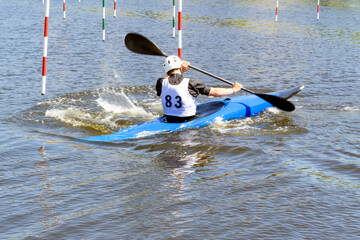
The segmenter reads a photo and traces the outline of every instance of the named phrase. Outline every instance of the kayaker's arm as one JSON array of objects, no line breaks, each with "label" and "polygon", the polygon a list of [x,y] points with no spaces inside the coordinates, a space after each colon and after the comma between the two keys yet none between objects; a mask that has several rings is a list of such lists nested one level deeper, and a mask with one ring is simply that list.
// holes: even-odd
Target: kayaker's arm
[{"label": "kayaker's arm", "polygon": [[160,78],[157,80],[156,87],[157,96],[160,96],[161,94],[161,90],[162,86],[163,78]]},{"label": "kayaker's arm", "polygon": [[228,95],[233,94],[241,90],[242,86],[242,85],[237,82],[236,81],[232,87],[233,88],[217,88],[211,87],[210,91],[209,96],[220,97]]}]

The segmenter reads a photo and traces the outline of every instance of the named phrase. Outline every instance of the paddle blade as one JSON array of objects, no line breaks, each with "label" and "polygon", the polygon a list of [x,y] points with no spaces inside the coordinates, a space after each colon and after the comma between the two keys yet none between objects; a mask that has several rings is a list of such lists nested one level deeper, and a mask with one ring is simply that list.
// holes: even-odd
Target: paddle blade
[{"label": "paddle blade", "polygon": [[272,95],[266,94],[256,93],[254,94],[261,98],[270,103],[275,107],[279,108],[281,110],[290,112],[295,110],[295,106],[290,102],[284,98]]},{"label": "paddle blade", "polygon": [[128,33],[125,37],[125,44],[128,49],[136,53],[149,55],[166,56],[158,47],[157,45],[145,37],[139,34],[135,33]]}]

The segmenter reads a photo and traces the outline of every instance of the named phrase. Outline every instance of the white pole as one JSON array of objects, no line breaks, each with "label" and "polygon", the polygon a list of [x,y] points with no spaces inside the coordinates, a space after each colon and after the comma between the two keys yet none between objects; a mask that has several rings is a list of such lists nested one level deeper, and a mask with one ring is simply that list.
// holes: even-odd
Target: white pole
[{"label": "white pole", "polygon": [[317,9],[317,19],[319,19],[319,10],[320,0],[318,0]]},{"label": "white pole", "polygon": [[41,94],[44,95],[45,95],[46,89],[46,63],[47,59],[48,43],[48,30],[49,18],[50,0],[46,0],[45,18],[44,35],[44,39],[43,58],[43,62],[42,81],[42,89]]}]

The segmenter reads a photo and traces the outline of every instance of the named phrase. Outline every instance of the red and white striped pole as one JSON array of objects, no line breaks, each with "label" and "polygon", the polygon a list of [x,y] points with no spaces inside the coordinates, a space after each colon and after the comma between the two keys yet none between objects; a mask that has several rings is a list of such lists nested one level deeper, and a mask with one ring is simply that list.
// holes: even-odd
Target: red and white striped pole
[{"label": "red and white striped pole", "polygon": [[275,20],[277,23],[278,19],[278,10],[279,4],[279,0],[277,0],[276,9],[276,15]]},{"label": "red and white striped pole", "polygon": [[114,17],[116,17],[116,0],[114,0]]},{"label": "red and white striped pole", "polygon": [[178,48],[178,55],[181,60],[182,58],[182,0],[179,0],[179,4],[178,17],[178,45],[179,43]]},{"label": "red and white striped pole", "polygon": [[66,19],[66,0],[63,0],[63,18]]},{"label": "red and white striped pole", "polygon": [[318,0],[317,9],[317,19],[319,19],[319,12],[320,4],[320,0]]},{"label": "red and white striped pole", "polygon": [[173,38],[175,38],[175,32],[176,34],[175,25],[176,10],[175,0],[173,0],[173,14],[172,18],[173,32]]},{"label": "red and white striped pole", "polygon": [[47,58],[48,40],[48,30],[49,18],[50,0],[46,0],[45,18],[44,35],[44,40],[43,57],[43,61],[42,80],[42,89],[41,94],[44,95],[45,95],[46,89],[46,64]]}]

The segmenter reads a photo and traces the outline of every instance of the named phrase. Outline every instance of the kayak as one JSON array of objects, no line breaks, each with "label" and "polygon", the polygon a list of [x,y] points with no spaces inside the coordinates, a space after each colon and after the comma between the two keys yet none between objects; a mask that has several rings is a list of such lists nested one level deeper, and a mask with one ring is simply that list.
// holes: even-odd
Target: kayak
[{"label": "kayak", "polygon": [[[261,98],[255,95],[246,95],[242,96],[237,96],[229,98],[215,100],[198,104],[197,109],[196,117],[190,121],[179,123],[168,123],[164,116],[120,130],[114,133],[106,135],[94,136],[87,137],[80,139],[84,141],[107,142],[127,140],[148,137],[156,134],[180,131],[180,130],[202,128],[214,122],[218,119],[225,121],[244,118],[256,115],[273,106],[273,105]],[[305,86],[300,86],[294,88],[277,92],[269,93],[267,94],[281,97],[287,99],[293,96],[302,90]]]}]

